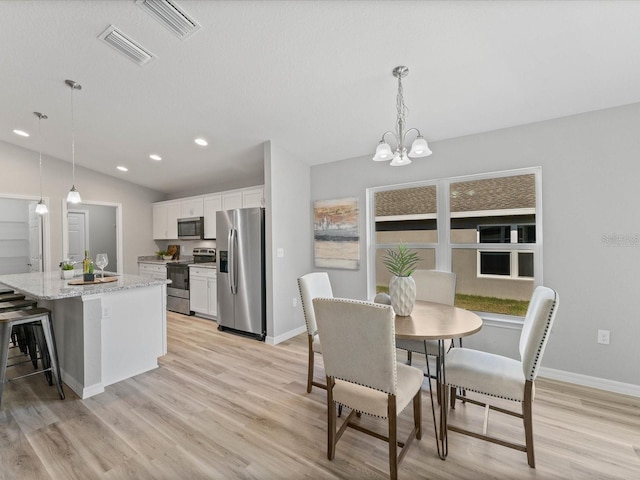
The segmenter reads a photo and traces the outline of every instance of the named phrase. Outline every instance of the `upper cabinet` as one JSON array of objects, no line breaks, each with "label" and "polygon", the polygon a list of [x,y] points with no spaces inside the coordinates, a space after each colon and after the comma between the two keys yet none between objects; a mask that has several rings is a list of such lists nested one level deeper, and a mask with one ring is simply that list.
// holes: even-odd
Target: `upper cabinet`
[{"label": "upper cabinet", "polygon": [[243,197],[241,191],[234,191],[230,192],[222,192],[222,210],[229,210],[243,208]]},{"label": "upper cabinet", "polygon": [[260,207],[264,207],[264,190],[263,186],[258,188],[254,188],[246,189],[242,191],[242,198],[243,208]]},{"label": "upper cabinet", "polygon": [[178,234],[177,229],[177,220],[181,214],[181,205],[179,201],[174,201],[172,202],[162,202],[153,204],[153,239],[177,239]]},{"label": "upper cabinet", "polygon": [[186,198],[163,202],[153,203],[153,240],[170,239],[177,239],[177,218],[204,217],[204,239],[216,239],[216,212],[221,211],[241,208],[264,207],[264,190],[263,186],[259,186],[194,197]]},{"label": "upper cabinet", "polygon": [[216,239],[216,212],[223,210],[222,205],[222,195],[218,194],[215,194],[204,197],[204,235],[205,239]]},{"label": "upper cabinet", "polygon": [[200,217],[204,216],[204,210],[203,197],[198,197],[194,198],[182,199],[180,203],[181,207],[181,218]]}]

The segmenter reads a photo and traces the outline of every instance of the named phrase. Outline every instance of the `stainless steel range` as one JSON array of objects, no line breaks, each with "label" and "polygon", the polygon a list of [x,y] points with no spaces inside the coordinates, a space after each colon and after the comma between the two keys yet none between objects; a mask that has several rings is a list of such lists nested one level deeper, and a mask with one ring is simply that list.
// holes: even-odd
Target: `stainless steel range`
[{"label": "stainless steel range", "polygon": [[167,310],[193,316],[194,312],[190,310],[189,279],[189,268],[187,262],[172,262],[166,264],[167,274],[167,278],[173,282],[167,286]]},{"label": "stainless steel range", "polygon": [[[171,262],[167,264],[167,278],[173,281],[167,288],[167,310],[193,316],[194,312],[190,310],[189,262]],[[193,250],[193,264],[212,263],[216,263],[216,250],[213,248],[205,248],[195,247]]]}]

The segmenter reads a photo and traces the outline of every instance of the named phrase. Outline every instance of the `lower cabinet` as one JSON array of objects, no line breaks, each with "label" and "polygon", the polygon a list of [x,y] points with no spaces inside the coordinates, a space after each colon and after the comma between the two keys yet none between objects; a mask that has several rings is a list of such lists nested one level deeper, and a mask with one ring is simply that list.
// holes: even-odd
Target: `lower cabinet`
[{"label": "lower cabinet", "polygon": [[161,280],[167,278],[166,266],[165,264],[151,263],[147,263],[139,262],[138,265],[139,270],[138,275],[152,278]]},{"label": "lower cabinet", "polygon": [[194,267],[190,267],[189,275],[190,291],[190,309],[196,313],[206,317],[217,317],[217,270],[212,268]]}]

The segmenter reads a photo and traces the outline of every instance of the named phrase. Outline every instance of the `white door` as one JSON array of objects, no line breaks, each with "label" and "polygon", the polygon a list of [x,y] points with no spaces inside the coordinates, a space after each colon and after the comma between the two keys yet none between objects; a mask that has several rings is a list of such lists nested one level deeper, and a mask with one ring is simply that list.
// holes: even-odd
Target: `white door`
[{"label": "white door", "polygon": [[42,272],[42,217],[34,212],[37,204],[34,202],[29,203],[29,264],[28,262],[29,272]]},{"label": "white door", "polygon": [[68,225],[68,258],[72,261],[81,261],[84,257],[84,252],[89,249],[88,240],[88,231],[87,227],[88,221],[88,211],[69,210],[67,215]]}]

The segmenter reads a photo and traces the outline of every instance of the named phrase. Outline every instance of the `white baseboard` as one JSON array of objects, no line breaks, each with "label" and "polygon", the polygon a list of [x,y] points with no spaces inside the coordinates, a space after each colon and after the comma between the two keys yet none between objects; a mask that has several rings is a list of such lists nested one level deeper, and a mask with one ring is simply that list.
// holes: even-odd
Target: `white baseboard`
[{"label": "white baseboard", "polygon": [[631,384],[595,377],[559,370],[549,368],[541,367],[538,376],[550,379],[599,389],[607,391],[636,397],[640,397],[640,385]]},{"label": "white baseboard", "polygon": [[284,333],[275,337],[267,336],[265,339],[265,343],[273,345],[280,343],[296,336],[302,333],[306,332],[306,326],[302,324],[302,326]]},{"label": "white baseboard", "polygon": [[62,380],[67,387],[71,388],[81,399],[85,399],[97,394],[104,392],[104,385],[101,383],[97,384],[84,388],[81,383],[71,376],[66,373],[65,371],[61,371]]}]

